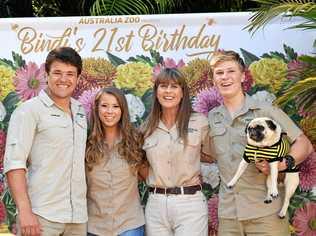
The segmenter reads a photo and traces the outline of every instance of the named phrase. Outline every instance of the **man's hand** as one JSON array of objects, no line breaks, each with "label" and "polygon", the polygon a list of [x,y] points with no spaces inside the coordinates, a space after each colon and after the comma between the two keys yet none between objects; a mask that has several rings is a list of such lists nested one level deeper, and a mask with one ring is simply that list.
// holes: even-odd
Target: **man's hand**
[{"label": "man's hand", "polygon": [[21,211],[18,215],[19,219],[19,224],[22,236],[40,236],[41,234],[41,229],[40,224],[37,217],[33,212],[29,211],[24,211],[26,212]]},{"label": "man's hand", "polygon": [[269,175],[270,173],[270,168],[269,163],[265,160],[261,160],[263,161],[259,161],[255,163],[257,169],[265,175]]}]

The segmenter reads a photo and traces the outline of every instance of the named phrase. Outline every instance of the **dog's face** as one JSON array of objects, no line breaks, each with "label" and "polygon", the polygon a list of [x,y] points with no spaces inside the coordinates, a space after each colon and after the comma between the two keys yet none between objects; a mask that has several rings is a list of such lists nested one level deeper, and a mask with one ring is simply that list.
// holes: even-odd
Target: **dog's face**
[{"label": "dog's face", "polygon": [[281,136],[281,128],[279,124],[270,118],[266,117],[259,117],[261,118],[256,118],[249,122],[247,126],[245,131],[247,136],[247,140],[248,144],[259,147],[266,147],[271,146],[277,142],[278,142]]}]

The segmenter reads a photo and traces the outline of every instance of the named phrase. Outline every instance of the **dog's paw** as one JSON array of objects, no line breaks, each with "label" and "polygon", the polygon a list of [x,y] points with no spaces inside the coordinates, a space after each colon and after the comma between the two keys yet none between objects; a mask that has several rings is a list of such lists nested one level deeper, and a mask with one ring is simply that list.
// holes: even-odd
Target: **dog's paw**
[{"label": "dog's paw", "polygon": [[231,181],[227,184],[227,186],[230,190],[231,189],[234,187],[235,183]]},{"label": "dog's paw", "polygon": [[285,215],[279,215],[281,214],[278,215],[280,219],[284,219],[285,217]]},{"label": "dog's paw", "polygon": [[272,203],[272,199],[265,199],[264,202],[265,204],[269,204]]},{"label": "dog's paw", "polygon": [[278,196],[278,190],[277,189],[272,191],[271,190],[270,196],[274,199],[276,199]]}]

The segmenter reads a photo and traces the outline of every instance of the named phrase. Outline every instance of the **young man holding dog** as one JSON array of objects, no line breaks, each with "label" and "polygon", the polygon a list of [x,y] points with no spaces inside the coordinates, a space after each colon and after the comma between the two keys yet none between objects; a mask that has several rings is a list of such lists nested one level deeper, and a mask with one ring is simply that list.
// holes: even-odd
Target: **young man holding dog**
[{"label": "young man holding dog", "polygon": [[53,49],[46,58],[45,68],[47,75],[48,89],[40,91],[39,95],[21,104],[14,112],[11,117],[8,132],[4,164],[4,171],[7,177],[8,184],[18,210],[18,235],[33,236],[73,235],[82,236],[86,235],[87,210],[86,201],[86,183],[84,162],[87,131],[86,117],[83,108],[80,103],[70,97],[73,92],[82,69],[82,59],[74,49],[67,47]]},{"label": "young man holding dog", "polygon": [[242,91],[242,83],[245,77],[245,64],[238,54],[232,51],[220,51],[214,55],[211,61],[211,65],[213,72],[214,84],[218,89],[224,100],[224,104],[210,111],[209,115],[210,135],[212,140],[211,144],[212,156],[217,160],[220,172],[221,181],[219,197],[219,206],[218,210],[219,218],[219,236],[250,236],[259,235],[263,236],[290,235],[289,230],[288,219],[278,219],[278,212],[282,206],[282,196],[275,199],[269,204],[264,204],[264,198],[266,195],[266,176],[269,172],[269,164],[266,162],[257,163],[256,165],[249,165],[244,173],[233,188],[229,188],[227,184],[232,178],[238,167],[241,160],[246,143],[246,138],[245,129],[248,122],[256,117],[269,117],[281,124],[283,131],[286,132],[292,144],[289,154],[279,164],[278,168],[280,171],[292,167],[302,162],[313,150],[311,143],[302,132],[281,109],[253,99]]}]

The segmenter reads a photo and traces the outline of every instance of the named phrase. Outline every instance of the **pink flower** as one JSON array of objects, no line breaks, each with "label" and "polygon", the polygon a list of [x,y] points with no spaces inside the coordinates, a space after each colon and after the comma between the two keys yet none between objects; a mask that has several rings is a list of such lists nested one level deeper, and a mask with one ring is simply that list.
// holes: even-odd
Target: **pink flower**
[{"label": "pink flower", "polygon": [[155,77],[160,73],[163,68],[180,68],[184,66],[185,64],[183,60],[182,59],[177,62],[179,63],[176,63],[173,59],[169,58],[167,58],[161,63],[163,64],[157,64],[153,69],[154,78]]},{"label": "pink flower", "polygon": [[6,217],[6,209],[4,204],[1,200],[0,205],[0,223],[3,223],[5,221]]},{"label": "pink flower", "polygon": [[217,235],[218,227],[218,201],[219,203],[218,195],[216,195],[214,196],[208,200],[208,204],[209,220],[209,235],[214,236],[212,235]]},{"label": "pink flower", "polygon": [[5,149],[6,141],[6,133],[2,130],[0,130],[0,171],[2,174],[3,168],[3,161]]},{"label": "pink flower", "polygon": [[79,97],[78,100],[83,106],[85,110],[88,120],[90,120],[91,116],[92,108],[94,104],[94,100],[95,96],[100,89],[101,88],[92,88],[92,89],[84,91]]},{"label": "pink flower", "polygon": [[288,69],[287,79],[292,80],[298,79],[300,77],[300,73],[301,73],[308,67],[306,63],[301,61],[296,60],[292,60],[294,61],[290,61],[287,65]]},{"label": "pink flower", "polygon": [[196,97],[193,103],[193,110],[200,113],[205,114],[203,115],[207,116],[208,112],[214,108],[222,104],[223,103],[223,99],[216,88],[212,87],[212,88],[205,89],[199,92]]},{"label": "pink flower", "polygon": [[307,191],[312,189],[312,188],[316,186],[316,152],[312,152],[305,161],[301,163],[299,168],[300,168],[299,176],[300,178],[300,187],[303,191]]},{"label": "pink flower", "polygon": [[31,62],[30,61],[27,65],[22,68],[21,68],[16,71],[16,75],[14,79],[14,83],[16,87],[16,91],[22,101],[25,101],[35,96],[43,89],[47,87],[45,76],[45,69],[44,62],[38,69],[38,67],[35,63]]},{"label": "pink flower", "polygon": [[252,87],[254,81],[250,71],[251,70],[247,69],[245,71],[245,79],[242,83],[243,91],[247,92],[250,91],[250,90]]},{"label": "pink flower", "polygon": [[296,211],[293,218],[293,226],[294,226],[298,236],[316,236],[316,203],[314,202],[307,202],[304,207],[296,210]]}]

